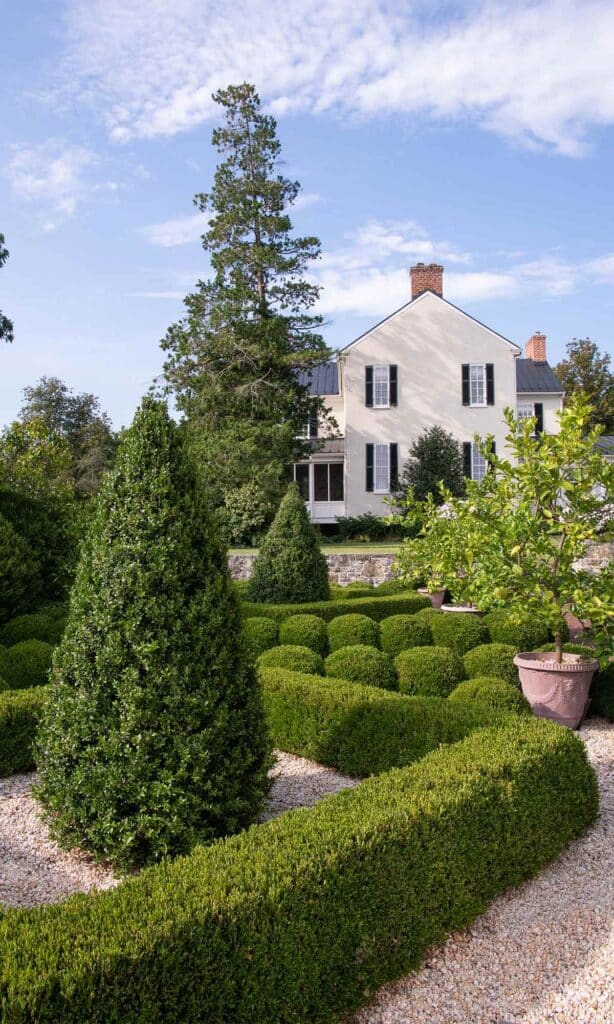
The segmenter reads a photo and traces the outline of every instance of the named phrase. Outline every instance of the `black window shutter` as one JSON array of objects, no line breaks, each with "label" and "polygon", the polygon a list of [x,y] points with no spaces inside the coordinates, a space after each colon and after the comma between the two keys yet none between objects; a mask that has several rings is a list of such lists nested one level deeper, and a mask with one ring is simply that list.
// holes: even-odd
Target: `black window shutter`
[{"label": "black window shutter", "polygon": [[490,363],[486,363],[486,380],[487,402],[488,405],[494,405],[494,364]]},{"label": "black window shutter", "polygon": [[309,419],[309,438],[317,438],[318,434],[318,418],[317,414],[312,414]]},{"label": "black window shutter", "polygon": [[366,444],[366,492],[373,492],[374,488],[374,445],[372,444]]},{"label": "black window shutter", "polygon": [[544,428],[543,403],[539,402],[534,404],[534,414],[536,419],[535,432],[536,435],[542,435]]},{"label": "black window shutter", "polygon": [[373,407],[373,366],[367,366],[365,369],[365,403],[367,407]]},{"label": "black window shutter", "polygon": [[391,407],[396,407],[398,403],[398,369],[397,365],[390,365],[389,370],[389,403]]},{"label": "black window shutter", "polygon": [[462,404],[466,406],[470,405],[470,369],[469,364],[462,364]]},{"label": "black window shutter", "polygon": [[463,471],[466,478],[471,478],[471,442],[463,442]]},{"label": "black window shutter", "polygon": [[398,483],[398,443],[391,443],[389,446],[389,462],[390,492],[396,490]]}]

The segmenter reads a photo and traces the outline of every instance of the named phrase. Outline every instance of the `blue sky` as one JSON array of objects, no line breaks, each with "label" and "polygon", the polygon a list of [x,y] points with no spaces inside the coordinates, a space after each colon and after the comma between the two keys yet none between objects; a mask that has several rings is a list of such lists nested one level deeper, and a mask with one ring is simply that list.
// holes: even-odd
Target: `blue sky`
[{"label": "blue sky", "polygon": [[537,329],[547,334],[550,362],[556,362],[573,336],[589,336],[614,353],[614,7],[609,0],[495,3],[388,2],[381,0],[339,0],[322,6],[295,0],[240,0],[232,5],[195,0],[26,0],[7,6],[2,15],[0,226],[12,255],[0,275],[0,308],[15,320],[15,344],[0,351],[0,424],[10,422],[21,405],[21,389],[44,374],[60,376],[76,389],[96,392],[117,426],[126,423],[163,363],[158,341],[181,312],[183,295],[209,270],[191,197],[209,187],[216,159],[208,141],[216,114],[210,93],[227,83],[250,79],[278,120],[286,173],[301,180],[304,191],[293,218],[297,231],[319,234],[324,254],[317,268],[329,345],[342,345],[408,299],[408,267],[419,259],[444,263],[444,295],[521,345]]}]

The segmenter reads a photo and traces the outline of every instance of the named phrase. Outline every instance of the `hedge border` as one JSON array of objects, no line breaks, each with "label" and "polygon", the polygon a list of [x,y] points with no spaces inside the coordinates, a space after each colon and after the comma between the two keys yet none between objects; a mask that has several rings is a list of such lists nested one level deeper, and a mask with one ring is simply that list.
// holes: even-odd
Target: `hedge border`
[{"label": "hedge border", "polygon": [[380,621],[390,615],[397,614],[413,614],[430,605],[429,599],[412,592],[413,593],[378,597],[358,598],[346,601],[336,600],[297,604],[268,604],[241,602],[242,613],[245,618],[256,616],[266,616],[280,622],[292,615],[303,614],[315,614],[328,621],[338,616],[346,614],[365,614],[376,621]]},{"label": "hedge border", "polygon": [[0,778],[16,773],[28,771],[35,767],[32,751],[38,720],[44,703],[47,698],[47,686],[13,690],[0,691]]}]

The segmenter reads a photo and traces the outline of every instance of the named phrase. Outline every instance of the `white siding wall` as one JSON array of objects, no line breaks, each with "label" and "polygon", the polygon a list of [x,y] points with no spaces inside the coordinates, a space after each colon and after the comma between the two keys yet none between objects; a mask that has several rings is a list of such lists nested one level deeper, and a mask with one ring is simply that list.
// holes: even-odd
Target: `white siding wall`
[{"label": "white siding wall", "polygon": [[[471,440],[473,433],[494,434],[498,451],[503,452],[505,431],[502,415],[505,406],[516,407],[515,348],[476,322],[430,293],[426,294],[373,330],[362,340],[342,354],[344,366],[346,461],[346,515],[356,515],[369,511],[382,516],[389,511],[383,497],[366,491],[365,470],[365,444],[373,442],[399,443],[399,468],[401,472],[412,441],[426,428],[439,424],[461,442]],[[461,376],[462,363],[494,363],[495,405],[471,409],[462,404]],[[398,406],[387,409],[366,408],[365,403],[365,367],[378,364],[396,364],[398,368]],[[545,427],[550,430],[550,399],[544,405]]]},{"label": "white siding wall", "polygon": [[533,405],[537,402],[543,403],[544,433],[558,433],[559,427],[559,422],[556,415],[563,407],[563,396],[550,393],[520,393],[517,397],[517,405]]}]

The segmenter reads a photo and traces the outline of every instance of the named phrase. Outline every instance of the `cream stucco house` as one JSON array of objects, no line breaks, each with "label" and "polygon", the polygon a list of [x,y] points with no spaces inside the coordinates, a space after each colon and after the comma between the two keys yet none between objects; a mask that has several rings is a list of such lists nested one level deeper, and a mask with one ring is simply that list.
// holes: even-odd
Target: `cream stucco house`
[{"label": "cream stucco house", "polygon": [[498,451],[504,450],[505,426],[502,413],[505,407],[515,408],[521,416],[537,415],[537,429],[553,433],[557,428],[556,412],[562,408],[563,389],[546,360],[546,338],[540,332],[533,335],[525,347],[524,358],[520,347],[443,298],[443,268],[435,264],[411,267],[411,300],[339,351],[335,360],[319,366],[303,379],[313,394],[321,395],[338,423],[338,437],[318,438],[317,424],[311,425],[315,448],[309,460],[294,465],[294,475],[308,504],[313,522],[334,523],[338,516],[356,516],[368,512],[384,516],[390,511],[386,501],[416,437],[426,428],[439,424],[463,444],[466,474],[480,479],[486,467],[471,437],[493,434]]}]

